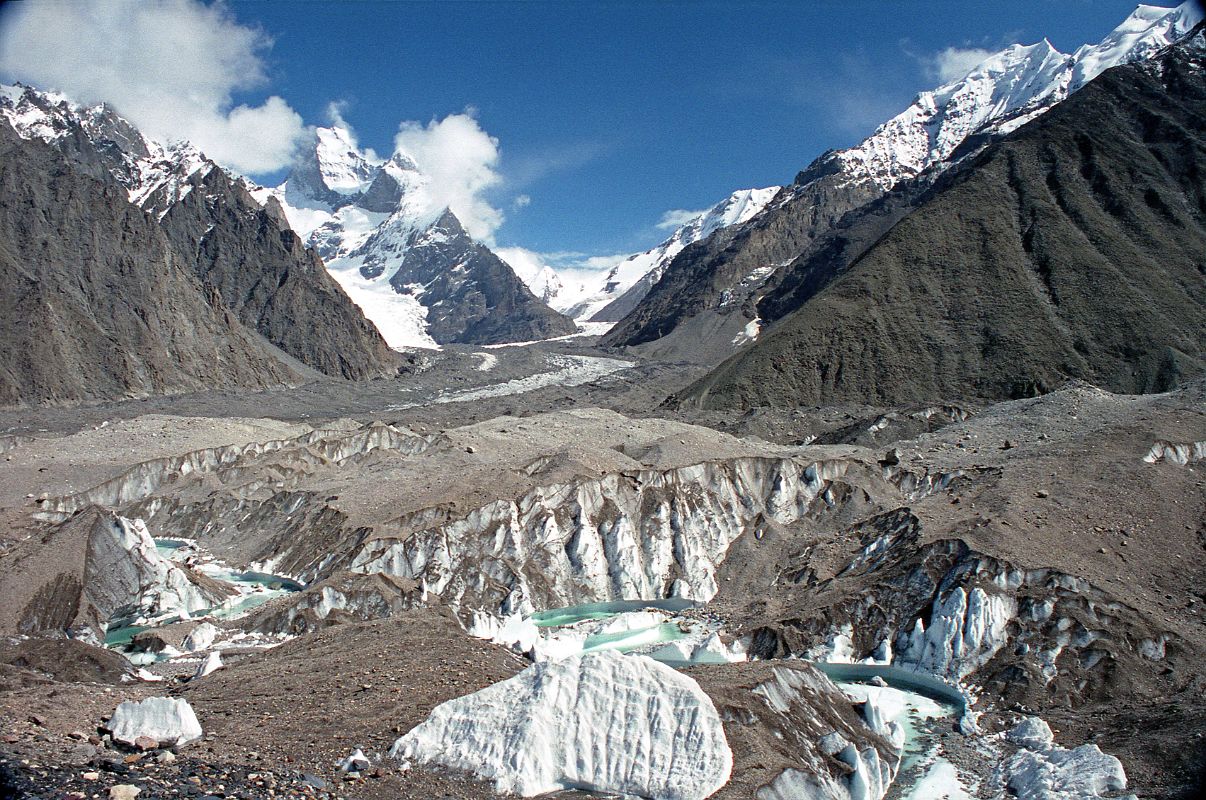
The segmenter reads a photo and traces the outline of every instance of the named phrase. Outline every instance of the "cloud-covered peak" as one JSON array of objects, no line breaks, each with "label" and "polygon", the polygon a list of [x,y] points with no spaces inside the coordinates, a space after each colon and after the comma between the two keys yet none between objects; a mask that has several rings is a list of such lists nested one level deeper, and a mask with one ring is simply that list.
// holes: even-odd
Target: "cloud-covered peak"
[{"label": "cloud-covered peak", "polygon": [[195,0],[92,0],[72,3],[27,3],[12,7],[0,32],[0,74],[42,87],[58,89],[82,104],[106,102],[152,138],[167,141],[187,139],[216,161],[247,174],[262,174],[286,166],[305,131],[301,117],[279,96],[271,96],[258,105],[234,104],[236,93],[262,87],[267,79],[262,55],[272,42],[260,31],[238,24],[222,4],[206,5]]}]

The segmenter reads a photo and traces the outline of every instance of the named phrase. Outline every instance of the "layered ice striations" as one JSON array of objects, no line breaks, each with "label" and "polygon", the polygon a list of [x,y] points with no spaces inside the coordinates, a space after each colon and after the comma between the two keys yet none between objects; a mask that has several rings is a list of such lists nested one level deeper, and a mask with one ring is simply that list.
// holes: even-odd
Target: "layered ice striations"
[{"label": "layered ice striations", "polygon": [[493,783],[497,792],[533,796],[566,788],[677,800],[703,800],[728,782],[733,760],[721,720],[711,700],[693,679],[647,658],[602,652],[532,666],[513,678],[438,706],[427,720],[396,741],[390,754],[403,761],[437,765],[472,773]]},{"label": "layered ice striations", "polygon": [[[499,500],[433,527],[411,528],[402,520],[403,533],[367,540],[351,560],[350,569],[363,573],[380,572],[417,581],[426,593],[441,595],[448,602],[509,614],[609,600],[632,600],[671,597],[705,601],[717,594],[716,571],[731,543],[762,515],[785,525],[800,518],[822,495],[830,480],[846,473],[846,460],[802,464],[791,459],[740,458],[664,470],[645,470],[535,488],[515,500]],[[414,524],[421,525],[428,518],[420,512]]]},{"label": "layered ice striations", "polygon": [[933,607],[928,628],[921,619],[917,619],[911,632],[898,637],[895,664],[957,680],[971,674],[988,661],[1008,640],[1007,624],[1016,616],[1017,604],[1013,596],[986,593],[980,586],[968,590],[961,586],[953,589]]}]

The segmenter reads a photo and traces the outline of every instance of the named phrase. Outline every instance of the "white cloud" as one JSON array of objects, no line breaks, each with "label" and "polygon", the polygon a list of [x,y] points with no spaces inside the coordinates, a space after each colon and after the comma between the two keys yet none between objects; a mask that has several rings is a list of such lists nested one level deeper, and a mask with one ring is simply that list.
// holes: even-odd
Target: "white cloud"
[{"label": "white cloud", "polygon": [[957,80],[965,76],[980,63],[993,54],[990,50],[979,48],[964,48],[948,47],[929,57],[927,64],[928,70],[932,76],[944,84]]},{"label": "white cloud", "polygon": [[494,233],[503,222],[503,213],[484,198],[483,194],[503,181],[497,170],[500,157],[497,139],[486,133],[480,126],[469,108],[466,113],[450,115],[439,121],[433,120],[424,126],[416,122],[403,122],[394,140],[397,150],[411,157],[422,171],[431,179],[431,191],[436,202],[451,209],[471,236],[490,244]]},{"label": "white cloud", "polygon": [[661,230],[675,230],[701,215],[705,213],[709,209],[695,210],[674,209],[664,212],[656,227]]},{"label": "white cloud", "polygon": [[517,210],[527,207],[531,204],[531,197],[526,194],[519,194],[512,201],[512,207]]},{"label": "white cloud", "polygon": [[267,79],[261,55],[272,43],[262,32],[238,24],[224,4],[206,5],[195,0],[92,0],[88,2],[22,3],[9,9],[0,37],[0,74],[46,89],[57,89],[80,103],[108,102],[154,140],[189,139],[214,160],[236,170],[255,175],[285,166],[304,130],[301,118],[281,97],[272,96],[259,106],[233,105],[233,93],[263,86]]},{"label": "white cloud", "polygon": [[520,247],[494,247],[494,251],[510,264],[533,274],[545,269],[551,269],[560,273],[596,273],[609,270],[614,266],[630,256],[630,253],[603,254],[594,255],[576,251],[539,252]]}]

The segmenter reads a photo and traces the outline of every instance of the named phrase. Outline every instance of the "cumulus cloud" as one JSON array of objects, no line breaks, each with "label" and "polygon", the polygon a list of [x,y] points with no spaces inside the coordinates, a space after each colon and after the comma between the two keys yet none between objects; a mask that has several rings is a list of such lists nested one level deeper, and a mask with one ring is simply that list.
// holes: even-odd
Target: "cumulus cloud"
[{"label": "cumulus cloud", "polygon": [[512,203],[512,207],[517,210],[527,207],[531,204],[531,197],[526,194],[520,194],[513,198]]},{"label": "cumulus cloud", "polygon": [[972,47],[966,48],[948,47],[930,56],[928,66],[930,74],[944,84],[957,80],[965,76],[975,67],[994,53],[990,50]]},{"label": "cumulus cloud", "polygon": [[262,32],[238,24],[224,4],[206,5],[195,0],[84,0],[67,3],[21,3],[8,8],[0,34],[0,74],[46,89],[57,89],[80,103],[108,102],[154,140],[188,139],[217,162],[246,174],[266,173],[286,165],[304,131],[301,117],[281,98],[273,95],[259,105],[234,105],[234,93],[265,86],[266,72],[262,56],[272,43]]},{"label": "cumulus cloud", "polygon": [[431,191],[436,202],[451,209],[470,235],[489,244],[504,218],[502,212],[486,199],[485,193],[501,184],[502,178],[497,169],[500,157],[498,140],[482,130],[471,109],[464,113],[450,115],[439,121],[433,120],[424,126],[416,122],[403,122],[395,138],[395,145],[398,152],[408,155],[431,180]]},{"label": "cumulus cloud", "polygon": [[656,226],[659,230],[675,230],[701,215],[705,213],[709,209],[697,210],[674,209],[664,212]]}]

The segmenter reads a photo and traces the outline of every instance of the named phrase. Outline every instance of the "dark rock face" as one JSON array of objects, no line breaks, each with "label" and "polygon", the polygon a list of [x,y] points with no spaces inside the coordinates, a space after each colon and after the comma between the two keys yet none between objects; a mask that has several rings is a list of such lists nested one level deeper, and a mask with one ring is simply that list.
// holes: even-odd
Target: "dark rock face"
[{"label": "dark rock face", "polygon": [[219,169],[212,169],[197,179],[195,188],[169,208],[160,221],[178,251],[190,261],[204,286],[213,289],[226,307],[232,310],[241,322],[296,359],[328,376],[364,380],[394,370],[396,358],[374,327],[342,291],[313,251],[305,248],[295,233],[281,227],[279,211],[259,206],[241,184],[237,184]]},{"label": "dark rock face", "polygon": [[0,404],[85,401],[182,392],[215,387],[266,387],[308,380],[315,374],[287,358],[257,334],[243,327],[233,313],[204,289],[193,273],[193,264],[181,257],[152,218],[128,202],[125,188],[102,173],[100,179],[83,174],[59,152],[39,142],[22,140],[7,123],[0,125],[0,307]]},{"label": "dark rock face", "polygon": [[159,220],[180,265],[189,266],[201,283],[204,296],[216,295],[238,320],[305,365],[335,378],[362,379],[395,372],[398,360],[373,326],[288,228],[278,202],[261,208],[243,186],[187,144],[153,150],[134,127],[105,105],[76,110],[32,89],[25,89],[15,105],[37,114],[57,135],[50,146],[61,153],[73,171],[125,189],[143,210]]},{"label": "dark rock face", "polygon": [[1044,392],[1070,379],[1082,379],[1119,392],[1159,392],[1206,371],[1206,183],[1206,84],[1200,34],[1190,45],[1174,47],[1156,61],[1111,69],[1068,100],[948,174],[920,199],[919,207],[896,222],[901,209],[888,203],[850,222],[850,228],[800,263],[759,306],[774,317],[795,306],[750,349],[734,356],[682,394],[683,401],[719,408],[845,401],[899,403],[946,398],[1009,398]]},{"label": "dark rock face", "polygon": [[629,346],[647,343],[667,335],[685,320],[706,311],[726,308],[736,311],[779,266],[798,256],[817,238],[826,234],[844,214],[878,197],[882,192],[873,183],[853,182],[824,170],[826,156],[822,156],[762,212],[743,226],[719,230],[709,238],[686,247],[670,264],[661,279],[648,293],[600,342],[605,346]]},{"label": "dark rock face", "polygon": [[[405,293],[415,284],[425,287],[419,299],[428,309],[429,334],[438,342],[485,344],[538,340],[573,333],[577,328],[571,319],[554,311],[538,299],[504,262],[489,249],[473,240],[450,211],[445,211],[436,223],[415,235],[390,283],[399,292]],[[370,254],[376,249],[371,237],[363,249]],[[366,275],[371,268],[366,258]]]}]

